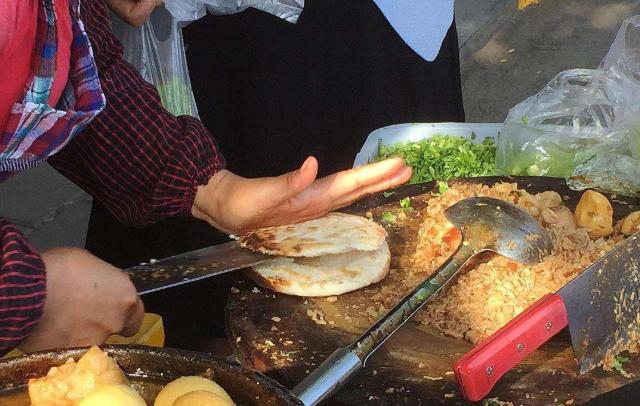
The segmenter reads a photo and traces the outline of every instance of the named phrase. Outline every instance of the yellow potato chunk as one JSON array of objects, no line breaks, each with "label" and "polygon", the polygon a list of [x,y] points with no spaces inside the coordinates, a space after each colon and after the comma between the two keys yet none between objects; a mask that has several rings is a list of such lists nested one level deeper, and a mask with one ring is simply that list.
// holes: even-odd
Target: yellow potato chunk
[{"label": "yellow potato chunk", "polygon": [[569,230],[575,230],[577,227],[575,218],[573,214],[569,208],[565,206],[558,206],[551,209],[556,216],[557,220],[555,224],[559,227]]},{"label": "yellow potato chunk", "polygon": [[155,399],[154,406],[172,406],[176,399],[185,394],[196,391],[206,391],[214,393],[231,402],[232,400],[222,387],[211,380],[198,376],[185,376],[177,379],[171,382],[164,387]]},{"label": "yellow potato chunk", "polygon": [[605,196],[597,192],[590,190],[583,193],[575,211],[575,218],[578,226],[587,230],[591,239],[596,239],[607,236],[613,233],[613,209],[611,204]]},{"label": "yellow potato chunk", "polygon": [[83,355],[77,363],[72,358],[59,367],[52,367],[45,377],[29,380],[28,389],[30,400],[32,406],[78,406],[80,401],[98,388],[107,385],[126,383],[126,378],[114,360],[109,357],[97,347],[94,346]]},{"label": "yellow potato chunk", "polygon": [[640,230],[640,211],[635,211],[626,216],[622,221],[620,226],[620,230],[625,236],[629,236]]},{"label": "yellow potato chunk", "polygon": [[146,406],[146,402],[142,398],[134,389],[127,385],[108,385],[100,388],[90,394],[90,395],[80,402],[79,406],[111,406],[115,405],[122,406]]},{"label": "yellow potato chunk", "polygon": [[553,208],[562,205],[562,198],[558,192],[552,191],[544,191],[546,192],[536,193],[535,197],[538,203],[538,207],[541,209],[548,208]]},{"label": "yellow potato chunk", "polygon": [[193,391],[178,397],[175,401],[172,406],[232,406],[235,404],[227,398],[224,398],[219,395],[212,392],[204,391]]}]

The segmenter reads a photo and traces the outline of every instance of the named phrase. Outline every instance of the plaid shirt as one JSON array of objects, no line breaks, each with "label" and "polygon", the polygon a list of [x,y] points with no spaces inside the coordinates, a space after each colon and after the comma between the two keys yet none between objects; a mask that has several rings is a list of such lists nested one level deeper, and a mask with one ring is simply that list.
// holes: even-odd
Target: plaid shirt
[{"label": "plaid shirt", "polygon": [[[39,153],[54,153],[67,143],[65,147],[49,159],[49,163],[105,205],[115,217],[125,224],[143,226],[168,216],[189,215],[198,185],[206,184],[212,175],[224,167],[224,161],[214,140],[199,121],[189,116],[175,117],[162,108],[158,92],[122,59],[122,46],[110,32],[110,16],[102,0],[80,0],[78,14],[78,0],[74,0],[71,7],[75,35],[85,28],[93,50],[99,81],[88,83],[79,66],[93,66],[87,58],[81,64],[72,62],[72,73],[63,102],[68,106],[86,106],[83,114],[99,111],[100,98],[89,100],[84,98],[98,93],[81,91],[101,89],[106,101],[106,108],[81,132],[83,122],[76,126],[67,126],[69,133],[59,132],[60,137],[42,138],[53,143],[54,147],[43,146]],[[41,259],[16,228],[7,221],[0,218],[0,340],[0,354],[14,347],[30,333],[40,317],[44,300],[46,273]],[[91,49],[87,47],[87,56],[91,57]],[[45,0],[45,4],[51,4],[52,0]],[[72,93],[77,99],[68,98]]]},{"label": "plaid shirt", "polygon": [[43,0],[39,10],[36,43],[36,53],[39,57],[30,82],[27,86],[23,100],[13,106],[6,128],[0,139],[0,180],[12,173],[36,166],[61,149],[105,107],[105,100],[100,85],[91,47],[81,21],[77,18],[79,10],[78,0],[71,2],[71,12],[73,23],[73,39],[71,47],[71,66],[70,79],[66,86],[62,97],[56,109],[49,106],[48,102],[56,69],[56,52],[58,43],[54,5],[52,0]]}]

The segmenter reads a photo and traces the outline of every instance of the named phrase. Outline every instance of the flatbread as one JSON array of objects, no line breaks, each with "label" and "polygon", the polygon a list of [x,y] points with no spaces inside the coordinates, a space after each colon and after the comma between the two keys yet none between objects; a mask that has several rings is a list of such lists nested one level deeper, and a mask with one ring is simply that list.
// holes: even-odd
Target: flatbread
[{"label": "flatbread", "polygon": [[388,244],[384,240],[382,244],[376,251],[359,251],[355,250],[340,254],[333,254],[316,257],[278,258],[264,262],[252,268],[249,272],[249,276],[260,285],[271,290],[291,295],[312,297],[317,296],[329,296],[338,295],[359,289],[381,280],[387,275],[390,262],[390,253]]},{"label": "flatbread", "polygon": [[295,257],[312,257],[330,254],[337,254],[355,250],[364,251],[372,251],[378,249],[385,240],[387,233],[383,228],[374,222],[363,217],[335,212],[324,217],[297,224],[258,229],[239,238],[240,245],[249,249],[271,255]]}]

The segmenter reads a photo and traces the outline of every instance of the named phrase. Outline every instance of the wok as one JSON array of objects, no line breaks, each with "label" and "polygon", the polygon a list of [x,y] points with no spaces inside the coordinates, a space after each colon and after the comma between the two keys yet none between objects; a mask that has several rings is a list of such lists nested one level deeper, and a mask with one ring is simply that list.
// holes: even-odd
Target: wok
[{"label": "wok", "polygon": [[[133,385],[149,404],[153,404],[153,400],[164,384],[182,376],[199,375],[213,379],[225,389],[237,405],[263,405],[286,406],[300,405],[299,401],[281,385],[258,372],[247,369],[228,361],[205,354],[168,348],[159,348],[131,345],[125,346],[102,346],[101,348],[113,358],[123,370]],[[27,379],[45,376],[51,367],[60,365],[70,358],[78,359],[86,352],[87,348],[56,350],[35,353],[15,358],[0,360],[0,405],[30,405],[26,390]]]}]

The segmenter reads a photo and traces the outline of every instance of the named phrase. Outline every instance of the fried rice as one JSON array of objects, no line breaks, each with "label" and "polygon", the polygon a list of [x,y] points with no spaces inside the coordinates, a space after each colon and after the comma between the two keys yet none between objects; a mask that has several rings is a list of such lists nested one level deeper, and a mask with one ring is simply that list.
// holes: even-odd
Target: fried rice
[{"label": "fried rice", "polygon": [[512,183],[499,183],[491,187],[477,184],[457,184],[440,195],[429,200],[424,211],[424,219],[419,232],[417,248],[412,260],[414,271],[426,276],[431,274],[454,252],[461,240],[461,235],[444,216],[444,210],[463,199],[475,196],[483,196],[497,198],[514,204],[539,220],[554,240],[554,251],[539,264],[527,266],[494,254],[488,254],[479,262],[464,270],[454,284],[416,316],[421,323],[433,325],[445,334],[466,339],[475,343],[487,337],[507,323],[530,305],[546,294],[555,292],[612,248],[623,236],[616,227],[613,235],[595,240],[590,239],[587,230],[576,227],[571,211],[563,203],[562,197],[554,191],[531,194]]}]

